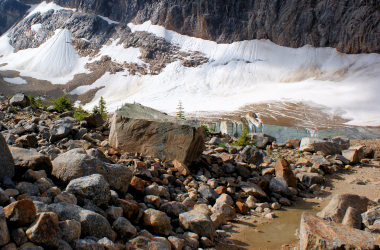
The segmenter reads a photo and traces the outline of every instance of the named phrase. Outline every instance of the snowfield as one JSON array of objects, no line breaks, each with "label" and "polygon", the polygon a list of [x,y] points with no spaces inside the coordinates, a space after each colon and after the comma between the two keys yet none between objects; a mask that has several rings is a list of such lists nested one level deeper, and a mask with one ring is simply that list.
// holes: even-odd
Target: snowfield
[{"label": "snowfield", "polygon": [[[84,107],[90,110],[103,95],[111,112],[127,102],[137,102],[170,113],[175,112],[180,99],[186,112],[207,111],[233,111],[244,105],[258,103],[277,101],[305,102],[314,105],[323,105],[333,112],[345,112],[344,118],[352,119],[348,124],[355,125],[380,125],[380,79],[380,54],[359,54],[349,55],[340,53],[332,48],[315,48],[308,46],[295,49],[279,46],[267,40],[256,40],[236,42],[229,44],[218,44],[214,42],[182,35],[153,24],[149,21],[139,25],[128,24],[132,32],[144,31],[155,35],[187,52],[201,52],[210,61],[196,68],[184,67],[179,60],[168,64],[159,75],[129,75],[127,70],[114,74],[106,73],[91,85],[78,87],[70,94],[82,94],[94,88],[104,87],[97,92],[94,99]],[[102,47],[97,57],[93,59],[85,57],[81,58],[71,44],[71,33],[67,30],[57,30],[54,36],[37,48],[23,50],[15,53],[6,34],[0,37],[0,65],[6,63],[0,70],[18,70],[22,76],[28,76],[57,83],[66,83],[72,79],[75,74],[86,73],[85,64],[106,55],[110,56],[114,62],[145,64],[140,58],[141,54],[139,48],[125,48],[116,40]],[[53,3],[35,7],[29,14],[44,11]],[[118,23],[107,19],[110,24]],[[63,9],[53,5],[53,9]],[[33,30],[38,30],[39,26],[34,26]]]}]

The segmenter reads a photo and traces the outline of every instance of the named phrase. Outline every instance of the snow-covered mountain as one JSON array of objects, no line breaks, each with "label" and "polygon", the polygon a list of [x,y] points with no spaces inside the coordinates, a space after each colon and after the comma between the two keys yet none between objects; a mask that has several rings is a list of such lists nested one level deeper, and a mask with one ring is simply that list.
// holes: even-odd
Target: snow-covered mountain
[{"label": "snow-covered mountain", "polygon": [[[147,14],[148,19],[141,16],[142,5],[132,20],[114,10],[107,13],[100,0],[94,9],[81,5],[77,6],[69,1],[31,3],[23,18],[0,37],[0,85],[4,91],[24,91],[57,94],[64,89],[81,101],[85,108],[91,108],[103,95],[111,111],[127,102],[138,102],[168,112],[174,112],[180,99],[187,112],[207,111],[211,112],[236,110],[243,106],[256,103],[301,102],[320,107],[332,115],[339,113],[349,120],[347,124],[380,126],[380,69],[380,55],[376,53],[346,54],[336,51],[380,52],[379,37],[375,32],[371,41],[362,30],[361,46],[351,45],[350,32],[344,32],[349,37],[341,40],[349,47],[343,46],[334,40],[320,44],[330,44],[337,48],[323,47],[312,47],[300,38],[293,45],[298,48],[284,47],[267,39],[242,40],[243,34],[233,42],[234,32],[216,30],[214,35],[196,35],[194,29],[184,31],[183,24],[176,27],[151,17],[159,14]],[[367,6],[357,6],[347,2],[342,15],[346,16],[361,9],[371,10],[367,23],[380,14],[377,6],[370,1]],[[227,43],[219,43],[225,33]],[[378,29],[379,23],[373,23],[372,28]],[[311,39],[309,44],[316,45],[315,39]],[[355,8],[350,13],[346,8]],[[287,40],[278,44],[287,45]],[[203,39],[209,38],[217,41]]]}]

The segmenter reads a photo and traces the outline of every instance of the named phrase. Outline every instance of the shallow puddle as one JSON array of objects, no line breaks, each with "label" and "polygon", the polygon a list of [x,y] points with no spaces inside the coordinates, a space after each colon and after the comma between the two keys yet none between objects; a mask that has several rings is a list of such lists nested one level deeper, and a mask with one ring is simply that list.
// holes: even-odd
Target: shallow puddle
[{"label": "shallow puddle", "polygon": [[218,249],[281,249],[281,246],[287,244],[293,244],[297,242],[297,238],[295,234],[297,228],[299,228],[300,220],[302,213],[306,211],[312,213],[316,213],[321,210],[320,204],[312,201],[308,202],[301,200],[296,202],[296,204],[292,206],[275,212],[278,217],[270,220],[251,216],[246,219],[240,220],[232,223],[233,227],[230,232],[231,232],[230,244],[224,244],[218,247]]}]

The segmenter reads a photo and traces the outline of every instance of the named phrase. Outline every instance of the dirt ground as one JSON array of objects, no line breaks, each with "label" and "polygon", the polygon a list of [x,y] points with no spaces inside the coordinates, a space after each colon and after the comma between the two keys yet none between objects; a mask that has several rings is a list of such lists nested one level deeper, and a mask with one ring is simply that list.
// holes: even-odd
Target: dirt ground
[{"label": "dirt ground", "polygon": [[[326,177],[328,181],[323,191],[317,197],[311,198],[301,198],[294,203],[293,206],[284,208],[275,212],[278,218],[272,219],[265,219],[259,216],[252,215],[240,217],[227,226],[226,237],[220,237],[217,249],[278,249],[288,249],[297,245],[296,231],[299,226],[300,217],[304,211],[316,213],[325,207],[334,194],[343,194],[347,193],[365,196],[371,200],[371,206],[375,205],[376,201],[380,201],[380,165],[359,164],[355,166],[350,170],[345,170]],[[364,145],[380,152],[380,139],[375,140],[360,140],[352,141],[350,145]],[[286,245],[290,248],[281,248]]]}]

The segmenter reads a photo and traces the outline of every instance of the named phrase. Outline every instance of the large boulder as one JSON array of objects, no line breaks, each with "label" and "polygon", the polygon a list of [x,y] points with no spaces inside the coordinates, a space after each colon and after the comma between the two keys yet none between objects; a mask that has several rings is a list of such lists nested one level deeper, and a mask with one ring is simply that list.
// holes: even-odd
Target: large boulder
[{"label": "large boulder", "polygon": [[20,174],[22,174],[29,169],[34,170],[45,170],[46,173],[50,174],[52,170],[52,164],[49,157],[46,155],[40,153],[35,150],[16,147],[10,147],[10,150],[12,154],[17,172]]},{"label": "large boulder", "polygon": [[256,147],[248,145],[240,152],[239,157],[240,160],[247,163],[251,163],[257,165],[259,165],[264,162],[263,161],[265,156],[265,153],[259,150]]},{"label": "large boulder", "polygon": [[68,203],[60,202],[62,203],[54,203],[49,205],[49,209],[54,212],[58,215],[60,221],[65,220],[75,220],[81,223],[81,236],[94,236],[100,238],[106,237],[112,240],[114,240],[117,234],[112,230],[111,226],[106,218],[99,214],[89,210],[84,209],[76,205]]},{"label": "large boulder", "polygon": [[376,246],[379,245],[374,234],[353,228],[333,222],[329,222],[308,213],[304,213],[301,218],[299,233],[300,245],[300,250],[311,249],[377,249]]},{"label": "large boulder", "polygon": [[368,200],[366,197],[352,194],[348,194],[338,195],[336,193],[326,207],[322,211],[317,214],[320,217],[327,220],[336,222],[341,223],[346,213],[346,210],[350,207],[356,209],[358,213],[362,213],[367,210]]},{"label": "large boulder", "polygon": [[331,141],[321,139],[317,138],[303,137],[305,138],[302,138],[299,150],[301,151],[312,152],[316,152],[321,151],[327,155],[330,155],[341,154],[342,149],[340,145]]},{"label": "large boulder", "polygon": [[285,159],[281,158],[276,162],[275,168],[276,176],[277,177],[283,177],[288,185],[288,186],[296,188],[297,186],[297,181],[296,177],[293,172],[290,166],[290,165]]},{"label": "large boulder", "polygon": [[[137,152],[146,155],[156,157],[164,161],[177,160],[187,165],[199,159],[204,147],[204,128],[200,127],[196,128],[190,125],[183,124],[179,124],[175,118],[145,107],[140,105],[130,106],[127,105],[115,113],[111,122],[111,129],[109,139],[110,145],[123,151],[132,152]],[[131,110],[139,109],[137,112],[132,113]]]},{"label": "large boulder", "polygon": [[14,165],[14,159],[13,161],[12,155],[4,138],[0,132],[0,181],[2,181],[5,179],[12,178],[14,175],[15,170]]},{"label": "large boulder", "polygon": [[55,213],[49,212],[45,212],[39,214],[37,218],[31,226],[27,229],[26,234],[30,241],[36,244],[42,245],[48,247],[58,247],[60,238],[60,231],[59,226],[58,217]]},{"label": "large boulder", "polygon": [[263,149],[268,145],[271,145],[277,139],[269,135],[262,133],[253,133],[252,136],[252,138],[256,147]]},{"label": "large boulder", "polygon": [[179,221],[181,226],[186,230],[188,230],[202,236],[208,237],[209,239],[213,239],[214,237],[214,224],[209,216],[205,214],[192,210],[191,211],[179,214]]},{"label": "large boulder", "polygon": [[22,108],[26,107],[30,105],[30,101],[28,97],[25,94],[21,93],[17,93],[19,94],[15,94],[10,100],[10,105],[22,107]]},{"label": "large boulder", "polygon": [[67,137],[72,131],[74,124],[75,121],[71,120],[74,118],[66,117],[63,119],[62,119],[55,121],[53,125],[50,128],[50,142],[55,142]]},{"label": "large boulder", "polygon": [[131,169],[124,165],[120,164],[108,164],[86,154],[86,152],[82,149],[74,149],[60,155],[53,160],[53,168],[52,175],[59,179],[65,183],[77,178],[94,174],[102,174],[112,189],[117,190],[123,193],[127,192],[133,173]]}]

